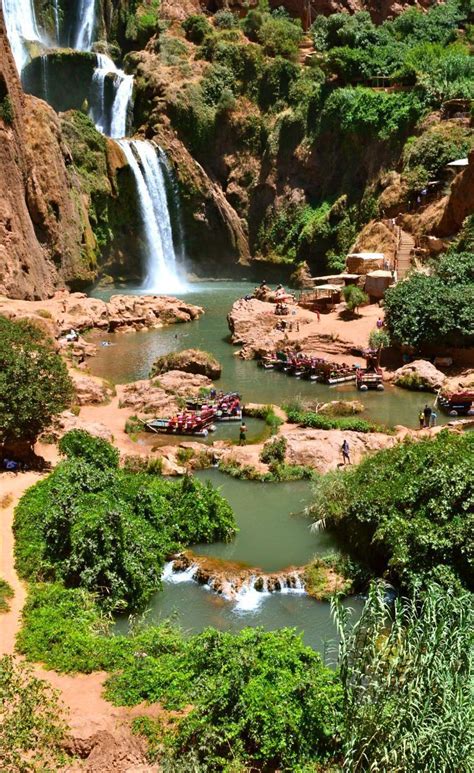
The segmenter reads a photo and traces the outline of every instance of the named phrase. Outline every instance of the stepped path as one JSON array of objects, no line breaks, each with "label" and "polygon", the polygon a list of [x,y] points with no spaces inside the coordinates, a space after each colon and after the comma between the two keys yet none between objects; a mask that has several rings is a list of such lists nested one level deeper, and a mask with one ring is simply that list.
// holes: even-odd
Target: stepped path
[{"label": "stepped path", "polygon": [[398,281],[403,280],[412,266],[412,259],[415,247],[415,241],[412,235],[404,230],[400,229],[399,241],[396,256],[396,268]]}]

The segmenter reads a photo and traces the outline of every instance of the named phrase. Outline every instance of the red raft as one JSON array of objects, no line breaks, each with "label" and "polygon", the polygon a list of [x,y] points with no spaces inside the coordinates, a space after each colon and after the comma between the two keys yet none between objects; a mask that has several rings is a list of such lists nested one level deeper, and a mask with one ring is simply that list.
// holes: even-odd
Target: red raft
[{"label": "red raft", "polygon": [[199,412],[185,411],[171,418],[159,418],[144,423],[144,426],[147,431],[161,434],[171,434],[176,435],[206,437],[210,431],[215,431],[214,423],[216,416],[216,412],[214,408],[206,408]]}]

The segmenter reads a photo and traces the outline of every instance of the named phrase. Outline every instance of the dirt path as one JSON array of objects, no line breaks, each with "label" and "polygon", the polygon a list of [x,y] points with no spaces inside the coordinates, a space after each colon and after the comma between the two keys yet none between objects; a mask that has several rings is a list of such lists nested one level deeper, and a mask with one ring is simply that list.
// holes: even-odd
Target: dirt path
[{"label": "dirt path", "polygon": [[[114,707],[102,697],[102,688],[106,674],[100,672],[91,674],[65,675],[45,670],[39,665],[34,668],[37,676],[46,680],[59,692],[65,708],[71,740],[68,746],[72,753],[86,759],[76,761],[65,769],[72,771],[78,770],[97,773],[146,773],[159,770],[157,766],[146,765],[144,743],[130,732],[130,720],[138,714],[157,714],[161,707],[136,707],[132,710]],[[29,472],[16,475],[12,473],[0,473],[0,538],[0,577],[8,581],[15,593],[10,602],[10,610],[0,616],[0,655],[15,654],[15,638],[21,624],[21,613],[26,597],[26,589],[14,569],[14,539],[12,530],[14,510],[18,501],[27,489],[43,477],[40,473]],[[55,451],[50,451],[50,457],[56,456]]]}]

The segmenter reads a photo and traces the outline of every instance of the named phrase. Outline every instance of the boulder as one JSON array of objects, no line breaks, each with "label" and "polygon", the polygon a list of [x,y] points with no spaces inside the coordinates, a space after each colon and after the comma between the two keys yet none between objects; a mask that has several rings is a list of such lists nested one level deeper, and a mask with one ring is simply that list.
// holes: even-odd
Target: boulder
[{"label": "boulder", "polygon": [[199,374],[213,380],[219,379],[221,375],[222,369],[220,364],[215,357],[207,352],[197,349],[190,349],[177,352],[173,352],[162,356],[156,359],[152,366],[151,375],[152,378],[158,375],[171,371],[180,371],[193,374]]},{"label": "boulder", "polygon": [[84,375],[73,370],[69,374],[73,382],[76,395],[75,402],[79,405],[101,404],[109,401],[114,396],[114,389],[101,378]]},{"label": "boulder", "polygon": [[410,389],[423,389],[435,391],[445,384],[446,376],[427,360],[417,360],[407,364],[396,370],[392,377],[392,382],[398,386]]},{"label": "boulder", "polygon": [[284,433],[287,443],[286,460],[288,464],[309,466],[321,473],[325,473],[338,467],[342,463],[341,448],[344,438],[349,444],[351,462],[357,465],[367,454],[394,446],[397,442],[396,437],[379,433],[362,433],[353,431],[304,429],[300,428]]}]

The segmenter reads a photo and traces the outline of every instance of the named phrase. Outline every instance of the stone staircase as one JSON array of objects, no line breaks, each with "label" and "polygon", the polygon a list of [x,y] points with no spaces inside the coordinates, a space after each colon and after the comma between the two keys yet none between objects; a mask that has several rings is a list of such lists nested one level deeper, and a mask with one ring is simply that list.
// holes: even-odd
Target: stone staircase
[{"label": "stone staircase", "polygon": [[414,253],[415,246],[415,241],[412,235],[400,228],[396,256],[396,268],[397,280],[400,281],[404,279],[409,271],[412,267],[412,260]]}]

